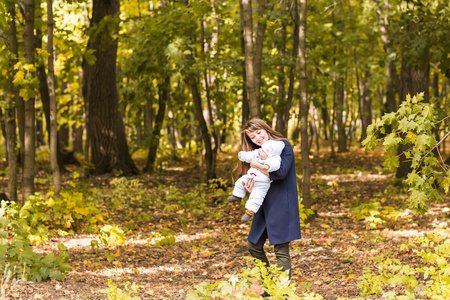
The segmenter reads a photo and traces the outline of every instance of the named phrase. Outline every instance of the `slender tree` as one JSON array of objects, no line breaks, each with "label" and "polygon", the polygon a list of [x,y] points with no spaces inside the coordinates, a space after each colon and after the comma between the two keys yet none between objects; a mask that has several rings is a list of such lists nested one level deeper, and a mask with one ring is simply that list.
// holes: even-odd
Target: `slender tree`
[{"label": "slender tree", "polygon": [[155,121],[150,138],[149,149],[146,166],[144,167],[143,171],[151,174],[154,170],[154,166],[156,159],[157,151],[161,135],[161,131],[165,117],[166,107],[170,97],[170,75],[168,75],[164,81],[164,82],[160,84],[159,91],[160,89],[158,105],[158,110]]},{"label": "slender tree", "polygon": [[[25,99],[24,110],[24,138],[23,171],[22,190],[23,198],[25,199],[29,196],[34,194],[35,188],[34,184],[35,172],[35,112],[35,93],[31,92],[28,99]],[[35,15],[35,0],[24,0],[25,12],[25,25],[24,34],[25,58],[28,65],[34,66],[35,58],[34,59],[35,49],[34,23]],[[34,72],[32,72],[32,76],[35,76]],[[29,89],[33,89],[30,86]]]},{"label": "slender tree", "polygon": [[[253,63],[253,67],[255,79],[254,104],[252,105],[258,106],[259,111],[259,115],[253,117],[260,117],[261,111],[260,104],[261,106],[261,97],[262,67],[263,54],[264,40],[265,33],[267,25],[266,26],[267,21],[265,16],[266,4],[265,0],[258,0],[258,15],[256,31],[256,37],[254,47]],[[255,106],[255,114],[256,111]]]},{"label": "slender tree", "polygon": [[59,194],[61,189],[61,180],[60,169],[58,163],[58,157],[57,144],[58,140],[57,135],[57,125],[56,112],[57,108],[55,88],[54,63],[53,34],[54,21],[53,16],[53,0],[47,0],[47,20],[48,32],[47,51],[49,55],[48,58],[48,81],[50,101],[50,159],[53,177],[54,190],[55,194]]},{"label": "slender tree", "polygon": [[247,95],[247,98],[249,106],[250,118],[259,118],[261,113],[259,94],[257,90],[257,85],[256,78],[257,74],[254,66],[254,53],[253,32],[252,11],[252,7],[251,0],[242,0],[242,21],[243,33],[245,57],[245,79]]},{"label": "slender tree", "polygon": [[305,208],[311,208],[312,204],[310,192],[310,168],[309,153],[308,130],[308,116],[309,106],[307,96],[307,84],[306,61],[306,37],[307,15],[307,0],[300,0],[299,37],[299,57],[300,91],[301,136],[302,168],[302,189],[301,187],[302,202]]},{"label": "slender tree", "polygon": [[7,146],[8,168],[9,172],[8,177],[8,196],[11,201],[17,201],[17,173],[18,168],[17,163],[16,145],[17,143],[15,106],[17,101],[19,98],[19,93],[18,89],[13,82],[16,71],[14,67],[18,59],[18,49],[15,10],[15,5],[12,1],[7,7],[10,18],[8,22],[9,27],[8,36],[10,55],[10,70],[8,78],[8,98],[5,112],[6,132],[7,139],[6,142]]},{"label": "slender tree", "polygon": [[[243,78],[242,83],[243,81],[242,88],[242,108],[241,127],[242,127],[247,123],[250,112],[248,97],[247,86],[247,78],[246,63],[246,59],[243,59],[242,66],[242,74]],[[244,15],[243,0],[240,0],[239,3],[240,3],[241,35],[240,42],[241,48],[241,52],[244,57],[244,58],[246,57],[245,50],[244,25]]]}]

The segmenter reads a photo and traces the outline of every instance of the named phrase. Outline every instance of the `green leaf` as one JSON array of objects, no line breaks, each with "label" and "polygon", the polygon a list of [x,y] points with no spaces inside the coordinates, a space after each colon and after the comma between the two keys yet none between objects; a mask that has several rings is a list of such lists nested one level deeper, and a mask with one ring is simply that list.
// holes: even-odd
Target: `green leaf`
[{"label": "green leaf", "polygon": [[399,167],[399,158],[396,156],[391,155],[388,155],[384,156],[384,161],[383,165],[384,167],[389,169],[390,170],[394,170]]},{"label": "green leaf", "polygon": [[49,274],[50,279],[53,280],[64,281],[64,276],[60,271],[54,270],[55,271],[51,271]]},{"label": "green leaf", "polygon": [[414,189],[411,194],[409,199],[410,205],[411,208],[415,211],[421,212],[422,213],[426,213],[427,201],[428,198],[425,192],[418,190]]},{"label": "green leaf", "polygon": [[396,112],[390,112],[392,113],[388,113],[383,116],[382,120],[383,120],[385,124],[390,125],[396,122],[397,122]]},{"label": "green leaf", "polygon": [[435,138],[429,135],[423,134],[416,136],[415,145],[418,151],[424,151],[432,148],[436,145],[436,141]]},{"label": "green leaf", "polygon": [[362,145],[364,146],[366,150],[373,150],[377,147],[378,143],[377,139],[376,139],[375,135],[368,135],[367,138],[362,141]]},{"label": "green leaf", "polygon": [[398,146],[398,144],[403,140],[394,133],[392,133],[385,137],[384,143],[383,141],[383,146],[384,146],[386,151],[387,151],[392,148]]}]

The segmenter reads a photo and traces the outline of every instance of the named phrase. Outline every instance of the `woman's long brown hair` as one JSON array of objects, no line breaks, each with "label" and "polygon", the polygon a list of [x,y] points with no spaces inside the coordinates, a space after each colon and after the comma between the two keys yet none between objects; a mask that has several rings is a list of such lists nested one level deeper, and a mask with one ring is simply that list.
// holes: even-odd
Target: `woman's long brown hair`
[{"label": "woman's long brown hair", "polygon": [[[251,151],[261,147],[255,144],[254,144],[248,136],[247,133],[252,132],[259,130],[264,130],[268,133],[269,139],[274,140],[279,140],[284,139],[284,136],[280,133],[273,129],[266,123],[263,120],[255,118],[248,121],[245,125],[241,134],[241,151]],[[246,174],[250,167],[250,164],[245,162],[239,161],[235,169],[233,170],[233,181],[238,178],[245,174]],[[234,178],[234,174],[238,174],[237,178]]]}]

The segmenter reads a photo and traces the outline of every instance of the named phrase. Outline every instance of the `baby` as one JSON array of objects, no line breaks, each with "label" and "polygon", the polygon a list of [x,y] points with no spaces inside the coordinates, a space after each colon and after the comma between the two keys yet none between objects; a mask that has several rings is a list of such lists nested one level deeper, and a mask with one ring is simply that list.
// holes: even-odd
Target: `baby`
[{"label": "baby", "polygon": [[[270,177],[256,168],[251,167],[246,174],[240,177],[235,183],[233,193],[228,199],[229,202],[240,201],[247,193],[242,183],[249,179],[254,182],[254,188],[250,194],[245,206],[246,210],[245,214],[242,216],[241,221],[246,222],[258,211],[270,187]],[[238,154],[239,160],[249,163],[256,157],[259,163],[263,164],[268,173],[280,169],[281,161],[281,153],[285,145],[283,141],[269,140],[258,149],[251,151],[240,151]]]}]

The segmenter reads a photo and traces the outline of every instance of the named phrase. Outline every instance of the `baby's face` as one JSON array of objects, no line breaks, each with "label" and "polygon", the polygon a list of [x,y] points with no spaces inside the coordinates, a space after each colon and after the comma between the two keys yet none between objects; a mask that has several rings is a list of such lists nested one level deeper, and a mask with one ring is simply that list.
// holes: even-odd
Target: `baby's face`
[{"label": "baby's face", "polygon": [[267,159],[268,156],[265,151],[261,148],[258,150],[258,156],[262,159]]}]

